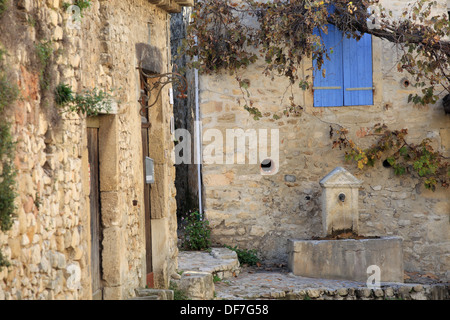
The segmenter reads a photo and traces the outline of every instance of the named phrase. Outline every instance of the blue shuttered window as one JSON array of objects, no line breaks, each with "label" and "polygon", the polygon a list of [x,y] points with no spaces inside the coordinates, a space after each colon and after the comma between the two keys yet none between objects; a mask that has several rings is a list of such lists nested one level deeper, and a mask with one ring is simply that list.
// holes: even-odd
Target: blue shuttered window
[{"label": "blue shuttered window", "polygon": [[366,34],[358,41],[352,38],[348,39],[342,32],[332,25],[328,25],[328,34],[321,33],[324,44],[328,50],[332,49],[333,53],[329,55],[331,60],[325,59],[322,69],[325,69],[325,77],[323,77],[322,70],[317,70],[317,65],[314,61],[314,107],[321,107],[353,106],[362,105],[373,105],[373,89],[372,46],[372,39],[371,35]]}]

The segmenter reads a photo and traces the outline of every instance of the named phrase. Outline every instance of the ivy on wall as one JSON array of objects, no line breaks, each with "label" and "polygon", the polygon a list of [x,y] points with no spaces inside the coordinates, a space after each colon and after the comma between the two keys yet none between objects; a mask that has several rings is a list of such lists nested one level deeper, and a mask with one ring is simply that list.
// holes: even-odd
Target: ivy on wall
[{"label": "ivy on wall", "polygon": [[429,139],[425,139],[418,144],[412,144],[405,141],[408,134],[408,129],[394,130],[390,130],[386,125],[376,124],[368,133],[368,135],[377,137],[376,142],[368,148],[364,149],[356,145],[353,140],[348,138],[348,129],[342,129],[335,131],[331,127],[330,136],[334,140],[332,148],[338,148],[345,151],[345,160],[356,163],[359,169],[363,170],[366,166],[373,167],[377,162],[382,161],[384,167],[392,168],[396,176],[402,176],[408,174],[415,176],[422,180],[426,188],[434,192],[439,184],[445,188],[449,188],[450,178],[450,164],[442,154],[434,150]]},{"label": "ivy on wall", "polygon": [[[16,195],[15,184],[16,170],[14,166],[14,159],[15,143],[11,134],[11,124],[6,120],[5,109],[16,101],[19,95],[19,90],[16,84],[9,82],[6,70],[3,63],[4,56],[6,52],[0,48],[0,230],[3,232],[7,231],[12,227],[15,210],[15,201]],[[0,268],[10,265],[4,257],[0,250]]]}]

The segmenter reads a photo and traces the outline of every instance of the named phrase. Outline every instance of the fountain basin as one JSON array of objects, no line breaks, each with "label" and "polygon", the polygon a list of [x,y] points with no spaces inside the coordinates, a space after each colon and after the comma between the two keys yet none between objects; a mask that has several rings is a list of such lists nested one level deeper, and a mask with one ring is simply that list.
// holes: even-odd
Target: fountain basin
[{"label": "fountain basin", "polygon": [[382,237],[374,239],[361,239],[357,240],[353,239],[337,240],[304,240],[288,239],[288,266],[293,275],[314,278],[351,280],[355,281],[366,282],[370,275],[367,270],[370,266],[375,265],[379,267],[381,271],[381,282],[398,282],[403,283],[403,277],[404,273],[403,264],[402,239],[398,237]]}]

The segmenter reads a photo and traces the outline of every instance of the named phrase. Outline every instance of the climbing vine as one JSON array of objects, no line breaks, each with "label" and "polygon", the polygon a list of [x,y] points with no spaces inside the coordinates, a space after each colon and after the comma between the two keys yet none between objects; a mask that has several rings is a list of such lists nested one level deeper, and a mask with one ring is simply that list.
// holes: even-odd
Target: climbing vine
[{"label": "climbing vine", "polygon": [[[0,48],[0,230],[3,232],[8,231],[12,226],[15,212],[16,186],[16,170],[14,166],[15,143],[11,134],[11,124],[6,120],[5,109],[16,101],[19,96],[19,90],[17,86],[8,79],[7,71],[3,62],[6,52]],[[10,265],[4,257],[0,250],[0,268]]]},{"label": "climbing vine", "polygon": [[[433,15],[433,8],[437,5],[437,1],[418,0],[409,4],[399,17],[382,7],[377,0],[299,0],[289,1],[277,0],[267,1],[245,0],[204,0],[197,2],[193,15],[193,21],[188,30],[188,35],[182,52],[192,58],[191,66],[206,74],[216,73],[224,71],[236,75],[240,72],[245,73],[245,69],[260,58],[265,62],[263,73],[273,79],[278,76],[286,77],[290,82],[291,86],[295,84],[304,89],[311,87],[312,79],[308,76],[302,76],[298,71],[302,69],[301,64],[305,57],[315,59],[319,71],[332,53],[332,49],[327,49],[319,35],[328,32],[327,24],[333,24],[344,32],[347,37],[359,40],[363,32],[392,42],[399,49],[398,71],[410,73],[414,85],[420,89],[422,93],[409,96],[409,101],[418,104],[435,103],[443,92],[450,94],[450,43],[447,37],[450,32],[450,24],[447,14]],[[244,107],[255,117],[260,118],[255,106],[246,103]],[[246,90],[246,83],[237,78],[238,84]],[[294,111],[301,109],[290,99]],[[329,11],[331,3],[334,7],[334,12]]]},{"label": "climbing vine", "polygon": [[369,148],[363,149],[355,144],[353,140],[348,138],[348,129],[342,129],[335,131],[331,128],[330,132],[330,136],[333,140],[333,148],[338,148],[345,151],[345,160],[356,163],[358,168],[362,170],[367,166],[373,167],[379,161],[383,161],[383,165],[393,169],[396,175],[400,176],[407,174],[415,175],[423,181],[426,188],[435,191],[439,184],[445,188],[449,188],[450,178],[450,165],[442,154],[434,150],[429,139],[425,139],[418,144],[412,144],[405,141],[408,134],[408,129],[395,130],[391,130],[385,125],[378,124],[369,131],[368,135],[375,136],[379,139]]}]

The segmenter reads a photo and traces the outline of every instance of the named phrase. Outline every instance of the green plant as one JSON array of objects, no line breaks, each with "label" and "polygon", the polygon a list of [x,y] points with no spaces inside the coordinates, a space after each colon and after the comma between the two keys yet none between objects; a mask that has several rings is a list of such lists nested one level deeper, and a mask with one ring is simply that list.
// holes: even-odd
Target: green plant
[{"label": "green plant", "polygon": [[12,139],[10,131],[10,124],[4,121],[0,122],[0,162],[1,166],[0,185],[0,228],[2,231],[6,231],[10,229],[12,225],[15,208],[14,202],[17,195],[15,189],[15,183],[16,171],[13,165],[15,144]]},{"label": "green plant", "polygon": [[[78,7],[80,10],[80,15],[83,16],[82,14],[83,10],[89,8],[91,5],[91,1],[87,0],[76,0],[73,4],[73,5],[78,6]],[[63,5],[62,4],[64,10],[67,10],[72,4],[64,2]]]},{"label": "green plant", "polygon": [[213,282],[215,283],[223,281],[222,280],[218,275],[214,274],[213,277]]},{"label": "green plant", "polygon": [[[6,107],[13,104],[19,95],[19,90],[16,84],[8,81],[3,63],[3,58],[5,54],[4,50],[0,49],[0,231],[7,231],[12,227],[15,210],[16,188],[15,176],[16,178],[16,170],[14,166],[14,159],[15,143],[11,134],[11,125],[6,119],[4,112]],[[9,266],[9,262],[4,258],[0,250],[0,268]]]},{"label": "green plant", "polygon": [[35,207],[39,210],[42,204],[42,200],[40,196],[38,195],[40,194],[36,194],[36,196],[34,202]]},{"label": "green plant", "polygon": [[54,51],[52,41],[44,41],[46,42],[41,42],[35,45],[36,53],[40,63],[39,77],[40,81],[41,87],[45,89],[48,89],[49,85],[49,81],[46,76],[47,67],[48,67],[52,56]]},{"label": "green plant", "polygon": [[185,290],[183,290],[179,289],[177,284],[174,281],[170,281],[169,291],[170,290],[172,290],[174,293],[174,300],[189,300],[189,298]]},{"label": "green plant", "polygon": [[0,252],[0,269],[1,271],[2,267],[8,267],[10,266],[10,262],[4,258],[4,257],[1,251]]},{"label": "green plant", "polygon": [[335,132],[331,129],[330,136],[332,138],[337,134],[339,135],[333,144],[333,148],[346,149],[345,156],[346,161],[352,161],[357,163],[358,168],[362,170],[367,166],[373,167],[377,161],[385,159],[383,165],[392,168],[397,176],[414,173],[423,180],[425,188],[435,191],[439,182],[443,188],[449,188],[450,178],[450,165],[442,154],[434,150],[429,139],[425,139],[417,145],[408,143],[405,138],[408,134],[408,129],[396,130],[390,130],[384,125],[378,124],[369,131],[369,135],[379,136],[378,140],[371,147],[364,149],[357,146],[352,140],[347,137],[348,130],[342,129]]},{"label": "green plant", "polygon": [[74,97],[73,92],[71,87],[65,84],[61,84],[56,87],[55,92],[55,101],[58,106],[64,106],[74,101]]},{"label": "green plant", "polygon": [[0,16],[6,11],[8,3],[8,0],[0,0]]},{"label": "green plant", "polygon": [[[247,67],[259,60],[264,69],[263,74],[273,79],[278,76],[287,77],[291,86],[296,83],[305,90],[311,87],[313,79],[302,71],[305,57],[317,61],[317,68],[323,70],[324,62],[329,59],[334,49],[327,48],[319,33],[328,33],[328,25],[332,23],[348,37],[359,41],[364,33],[389,41],[398,48],[397,68],[399,72],[407,72],[411,77],[412,85],[420,89],[419,94],[409,96],[409,100],[417,104],[435,103],[443,90],[450,94],[450,77],[449,70],[450,43],[448,39],[450,24],[447,14],[434,15],[437,1],[424,0],[410,1],[398,15],[394,15],[392,11],[383,7],[379,1],[356,0],[348,1],[323,0],[319,1],[303,0],[290,1],[222,0],[197,1],[192,14],[192,22],[188,27],[188,34],[179,52],[191,57],[190,66],[206,74],[225,72],[232,74],[245,73]],[[246,103],[252,117],[258,117],[255,110],[258,106]],[[248,85],[237,78],[241,90],[247,90]],[[300,108],[292,100],[291,107]],[[332,3],[334,10],[329,10]]]},{"label": "green plant", "polygon": [[254,249],[238,249],[238,247],[237,246],[233,247],[229,246],[224,246],[227,248],[231,250],[236,252],[239,260],[240,264],[246,264],[250,266],[258,265],[257,264],[261,261],[259,260],[257,251]]},{"label": "green plant", "polygon": [[59,106],[66,112],[71,112],[80,113],[86,116],[96,116],[102,112],[109,113],[112,108],[113,98],[112,94],[113,90],[105,91],[95,88],[91,90],[87,89],[78,94],[74,94],[71,87],[64,84],[59,84],[55,90],[55,103]]},{"label": "green plant", "polygon": [[6,11],[8,3],[8,0],[0,0],[0,16]]},{"label": "green plant", "polygon": [[17,100],[19,96],[19,89],[16,84],[15,84],[8,80],[6,74],[2,73],[0,73],[0,112],[2,112],[6,106]]},{"label": "green plant", "polygon": [[187,250],[204,250],[209,248],[211,244],[210,236],[211,234],[211,229],[209,226],[209,221],[203,219],[198,211],[194,211],[196,212],[188,213],[186,218],[182,217],[182,223],[185,224],[184,229],[185,233],[184,234],[183,247]]}]

